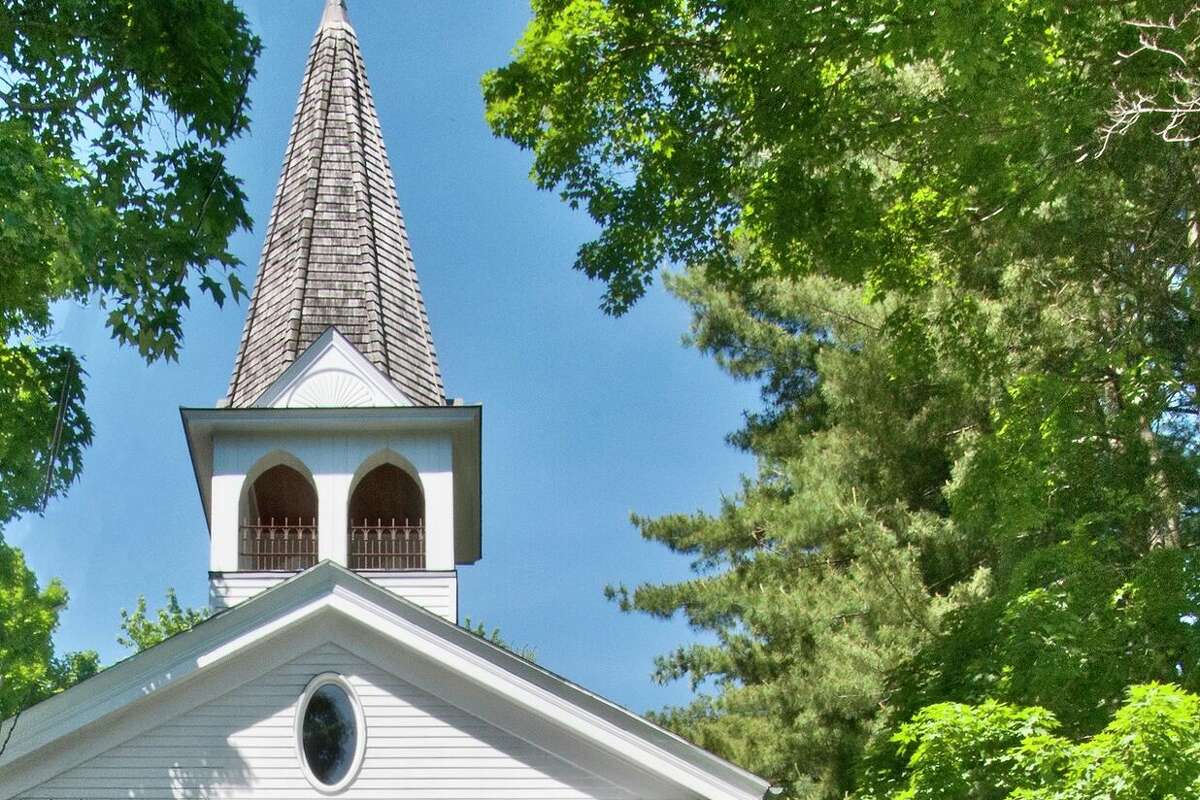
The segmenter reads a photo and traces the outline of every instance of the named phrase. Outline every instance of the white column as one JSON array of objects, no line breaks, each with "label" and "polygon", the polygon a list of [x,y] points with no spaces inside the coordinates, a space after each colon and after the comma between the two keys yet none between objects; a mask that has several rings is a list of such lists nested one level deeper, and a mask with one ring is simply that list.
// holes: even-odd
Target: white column
[{"label": "white column", "polygon": [[237,474],[215,474],[212,479],[210,545],[210,571],[219,572],[234,571],[238,569],[239,498],[241,487],[246,476]]},{"label": "white column", "polygon": [[245,469],[237,462],[237,455],[224,437],[216,436],[213,442],[213,474],[210,487],[211,495],[210,520],[210,572],[229,572],[238,570],[239,504],[241,490],[245,480]]},{"label": "white column", "polygon": [[433,472],[421,472],[421,478],[425,494],[426,556],[426,570],[454,570],[453,528],[453,473],[449,470]]},{"label": "white column", "polygon": [[349,494],[349,487],[352,476],[344,473],[337,473],[315,476],[318,492],[319,514],[319,558],[331,560],[343,566],[348,566],[348,531],[347,526]]}]

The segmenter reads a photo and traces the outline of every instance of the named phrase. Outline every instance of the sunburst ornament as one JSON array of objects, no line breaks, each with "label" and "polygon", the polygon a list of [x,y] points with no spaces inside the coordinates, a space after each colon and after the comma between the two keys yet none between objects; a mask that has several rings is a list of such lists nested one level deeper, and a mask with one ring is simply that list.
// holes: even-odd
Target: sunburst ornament
[{"label": "sunburst ornament", "polygon": [[342,370],[325,370],[310,375],[292,391],[286,403],[287,407],[302,408],[334,407],[339,408],[376,406],[374,393],[369,385],[358,376]]}]

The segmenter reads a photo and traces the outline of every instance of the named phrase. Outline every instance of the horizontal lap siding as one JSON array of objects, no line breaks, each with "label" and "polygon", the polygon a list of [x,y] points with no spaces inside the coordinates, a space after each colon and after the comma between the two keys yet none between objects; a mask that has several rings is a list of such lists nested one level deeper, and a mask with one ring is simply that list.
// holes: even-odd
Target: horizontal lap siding
[{"label": "horizontal lap siding", "polygon": [[333,645],[326,645],[219,699],[113,749],[21,796],[21,800],[106,800],[202,798],[306,800],[325,797],[310,786],[301,774],[294,733],[297,700],[311,677],[325,671],[341,672],[350,680],[362,704],[367,727],[367,744],[361,772],[341,797],[384,800],[629,800],[630,795],[607,781],[577,769]]},{"label": "horizontal lap siding", "polygon": [[209,595],[210,607],[216,610],[222,610],[233,606],[291,577],[293,573],[281,573],[279,574],[228,574],[210,577],[210,590]]},{"label": "horizontal lap siding", "polygon": [[453,622],[457,622],[457,576],[453,573],[419,576],[414,575],[361,572],[359,575],[428,610]]},{"label": "horizontal lap siding", "polygon": [[[399,596],[453,622],[457,622],[457,578],[455,573],[381,573],[363,572],[359,574]],[[221,610],[236,605],[292,576],[294,573],[248,573],[213,574],[210,578],[210,606],[215,610]]]}]

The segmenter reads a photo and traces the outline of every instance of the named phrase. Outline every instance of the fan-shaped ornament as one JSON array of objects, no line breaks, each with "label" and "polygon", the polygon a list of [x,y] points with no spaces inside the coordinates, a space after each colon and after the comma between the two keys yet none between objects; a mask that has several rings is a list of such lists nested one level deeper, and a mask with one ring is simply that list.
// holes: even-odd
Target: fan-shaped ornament
[{"label": "fan-shaped ornament", "polygon": [[374,402],[374,393],[368,384],[359,377],[348,372],[340,370],[328,370],[315,373],[308,377],[292,391],[286,407],[301,408],[334,407],[339,408],[373,406]]}]

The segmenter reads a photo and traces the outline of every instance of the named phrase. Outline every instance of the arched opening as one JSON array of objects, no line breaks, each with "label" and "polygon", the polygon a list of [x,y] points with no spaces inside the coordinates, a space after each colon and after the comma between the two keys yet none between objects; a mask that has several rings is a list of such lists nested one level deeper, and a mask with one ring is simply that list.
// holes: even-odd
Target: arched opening
[{"label": "arched opening", "polygon": [[256,571],[296,571],[306,569],[316,564],[318,549],[317,524],[317,494],[311,480],[295,468],[286,464],[277,464],[266,469],[254,479],[243,496],[239,544],[239,569]]},{"label": "arched opening", "polygon": [[349,505],[349,567],[356,570],[384,570],[391,571],[425,569],[424,498],[419,484],[408,472],[392,463],[382,463],[363,475],[352,492]]}]

